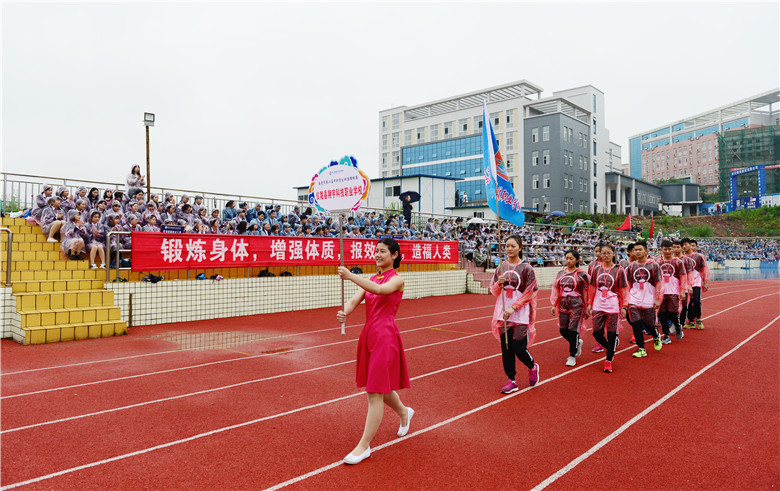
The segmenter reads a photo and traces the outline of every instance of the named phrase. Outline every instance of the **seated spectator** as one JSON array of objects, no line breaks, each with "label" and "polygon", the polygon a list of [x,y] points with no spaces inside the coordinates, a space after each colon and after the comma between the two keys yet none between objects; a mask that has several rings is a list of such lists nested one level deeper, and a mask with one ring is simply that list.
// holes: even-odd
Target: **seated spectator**
[{"label": "seated spectator", "polygon": [[58,242],[54,235],[58,234],[61,228],[65,223],[63,211],[60,206],[61,202],[59,196],[51,196],[47,198],[47,207],[43,210],[40,223],[43,234],[48,236],[47,242]]}]

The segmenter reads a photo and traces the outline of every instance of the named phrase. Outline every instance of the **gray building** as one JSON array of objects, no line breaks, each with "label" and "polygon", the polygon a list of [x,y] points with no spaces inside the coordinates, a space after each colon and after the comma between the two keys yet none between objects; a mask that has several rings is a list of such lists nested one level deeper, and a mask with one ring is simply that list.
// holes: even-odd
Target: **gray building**
[{"label": "gray building", "polygon": [[662,205],[665,212],[670,215],[677,216],[693,216],[698,215],[698,209],[702,201],[700,197],[700,185],[691,183],[675,183],[671,184],[661,184]]},{"label": "gray building", "polygon": [[607,209],[609,213],[650,216],[659,214],[662,194],[660,186],[617,172],[608,172],[605,177]]},{"label": "gray building", "polygon": [[[569,213],[590,211],[591,195],[591,187],[596,187],[596,182],[591,180],[590,176],[596,177],[595,169],[590,163],[589,140],[590,126],[581,120],[561,112],[526,117],[524,129],[524,205],[543,213],[558,211]],[[594,201],[598,196],[594,193]]]}]

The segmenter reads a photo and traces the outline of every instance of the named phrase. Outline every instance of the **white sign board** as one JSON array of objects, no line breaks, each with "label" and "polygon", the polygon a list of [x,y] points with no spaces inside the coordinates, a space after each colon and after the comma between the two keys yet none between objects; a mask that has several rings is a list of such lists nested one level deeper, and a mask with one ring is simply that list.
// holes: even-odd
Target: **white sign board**
[{"label": "white sign board", "polygon": [[310,197],[310,204],[314,204],[326,211],[346,211],[351,210],[355,211],[360,208],[361,200],[368,184],[357,168],[349,165],[331,165],[323,169],[318,175],[314,176],[312,190]]}]

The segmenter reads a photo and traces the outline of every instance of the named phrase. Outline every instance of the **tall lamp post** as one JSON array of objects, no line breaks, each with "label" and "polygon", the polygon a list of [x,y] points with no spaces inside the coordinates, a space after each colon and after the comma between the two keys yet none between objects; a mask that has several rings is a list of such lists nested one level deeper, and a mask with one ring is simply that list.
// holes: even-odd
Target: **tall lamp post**
[{"label": "tall lamp post", "polygon": [[146,137],[146,184],[147,188],[146,199],[149,200],[151,195],[150,192],[150,158],[149,135],[149,127],[154,126],[155,118],[155,114],[151,113],[144,113],[144,122]]}]

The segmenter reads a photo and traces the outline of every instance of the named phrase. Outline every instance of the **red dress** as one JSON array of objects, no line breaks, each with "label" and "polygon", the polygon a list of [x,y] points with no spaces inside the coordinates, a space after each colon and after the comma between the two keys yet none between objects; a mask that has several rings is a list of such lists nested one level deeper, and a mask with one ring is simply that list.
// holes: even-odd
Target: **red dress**
[{"label": "red dress", "polygon": [[[366,309],[366,323],[360,335],[357,348],[357,360],[356,383],[358,387],[365,387],[368,393],[389,393],[394,390],[411,387],[401,336],[394,317],[400,304],[403,294],[400,290],[387,295],[379,295],[368,292],[365,293]],[[397,274],[393,268],[383,274],[371,277],[370,281],[379,284],[384,284]]]}]

